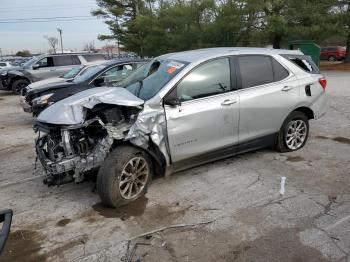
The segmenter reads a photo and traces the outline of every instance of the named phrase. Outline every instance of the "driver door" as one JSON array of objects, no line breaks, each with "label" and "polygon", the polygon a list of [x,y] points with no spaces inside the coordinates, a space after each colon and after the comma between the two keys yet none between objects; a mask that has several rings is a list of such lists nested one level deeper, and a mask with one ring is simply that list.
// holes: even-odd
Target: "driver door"
[{"label": "driver door", "polygon": [[167,124],[168,138],[172,162],[176,162],[198,156],[218,150],[230,147],[238,143],[239,101],[239,96],[235,93],[236,83],[235,71],[231,59],[226,57],[207,62],[198,66],[182,79],[172,92],[167,96],[176,96],[181,105],[174,106],[168,105],[164,105],[165,109]]}]

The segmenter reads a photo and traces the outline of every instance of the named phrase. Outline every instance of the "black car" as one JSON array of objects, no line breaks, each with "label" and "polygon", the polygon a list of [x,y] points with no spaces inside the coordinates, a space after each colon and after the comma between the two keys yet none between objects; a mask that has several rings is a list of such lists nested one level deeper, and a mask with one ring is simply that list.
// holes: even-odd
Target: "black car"
[{"label": "black car", "polygon": [[42,87],[33,89],[27,91],[25,96],[22,100],[22,106],[25,112],[29,112],[33,113],[33,116],[37,116],[40,112],[50,105],[58,101],[77,93],[90,88],[104,86],[113,86],[115,85],[144,63],[144,60],[113,60],[100,65],[91,66],[80,75],[71,81],[69,81],[44,85]]}]

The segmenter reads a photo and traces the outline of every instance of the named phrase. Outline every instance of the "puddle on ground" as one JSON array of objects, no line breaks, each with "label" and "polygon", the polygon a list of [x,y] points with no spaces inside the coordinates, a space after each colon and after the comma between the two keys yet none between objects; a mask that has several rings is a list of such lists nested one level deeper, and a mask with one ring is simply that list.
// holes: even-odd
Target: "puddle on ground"
[{"label": "puddle on ground", "polygon": [[7,242],[4,250],[0,258],[1,261],[24,261],[28,262],[47,261],[46,255],[38,255],[41,248],[41,242],[44,238],[40,233],[36,231],[24,230],[19,230],[11,232]]},{"label": "puddle on ground", "polygon": [[64,218],[66,219],[62,219],[58,221],[56,225],[60,227],[64,227],[65,226],[71,222],[71,219],[70,219]]},{"label": "puddle on ground", "polygon": [[122,220],[126,220],[130,218],[131,217],[135,217],[143,215],[144,212],[149,199],[144,196],[143,196],[138,199],[122,207],[116,208],[110,208],[106,207],[100,203],[94,205],[93,208],[100,215],[107,218],[119,218]]},{"label": "puddle on ground", "polygon": [[287,159],[286,160],[290,162],[300,162],[305,160],[303,157],[299,156],[287,156]]},{"label": "puddle on ground", "polygon": [[330,140],[331,140],[341,143],[346,144],[350,144],[350,140],[349,138],[341,137],[336,137],[332,138],[324,136],[316,136],[317,139]]},{"label": "puddle on ground", "polygon": [[321,252],[311,247],[303,245],[300,241],[298,234],[301,230],[298,228],[277,228],[265,235],[253,241],[242,243],[227,253],[225,257],[231,259],[230,261],[260,261],[266,259],[266,261],[276,261],[293,262],[297,261],[320,262],[329,261],[324,258]]}]

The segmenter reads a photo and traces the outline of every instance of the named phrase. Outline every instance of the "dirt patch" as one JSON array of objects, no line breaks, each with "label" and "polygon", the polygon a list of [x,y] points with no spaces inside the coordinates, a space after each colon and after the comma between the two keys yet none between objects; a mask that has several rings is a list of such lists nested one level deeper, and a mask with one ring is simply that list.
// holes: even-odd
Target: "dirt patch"
[{"label": "dirt patch", "polygon": [[300,162],[305,160],[303,157],[299,156],[288,156],[286,160],[290,162]]},{"label": "dirt patch", "polygon": [[325,70],[328,71],[350,71],[350,63],[338,62],[321,62],[320,67],[321,71]]},{"label": "dirt patch", "polygon": [[325,140],[331,140],[341,143],[346,144],[350,144],[350,140],[349,138],[341,137],[336,137],[332,138],[324,136],[317,136],[314,138]]},{"label": "dirt patch", "polygon": [[41,244],[43,240],[44,242],[44,237],[40,233],[36,231],[26,230],[16,230],[18,231],[11,232],[3,253],[1,256],[1,261],[6,261],[10,262],[15,261],[34,262],[41,261],[47,261],[46,255],[40,255],[39,252],[41,249]]},{"label": "dirt patch", "polygon": [[4,100],[4,98],[0,98],[0,101]]},{"label": "dirt patch", "polygon": [[313,248],[304,245],[300,242],[298,234],[300,232],[300,228],[288,228],[284,229],[275,229],[263,236],[251,242],[242,243],[234,248],[233,250],[226,254],[226,259],[232,259],[229,261],[267,261],[276,262],[280,261],[289,262],[301,261],[316,262],[325,262],[327,261],[319,251]]},{"label": "dirt patch", "polygon": [[341,143],[346,144],[350,144],[350,139],[349,138],[341,137],[337,137],[333,138],[333,140],[338,142]]},{"label": "dirt patch", "polygon": [[119,218],[122,220],[126,220],[132,217],[142,216],[146,208],[147,202],[148,204],[148,199],[144,196],[142,197],[141,197],[135,201],[125,206],[116,209],[112,208],[109,208],[104,206],[100,203],[94,205],[93,208],[98,214],[106,218]]},{"label": "dirt patch", "polygon": [[56,225],[60,227],[64,227],[65,226],[71,222],[71,219],[64,218],[66,219],[60,219],[62,220],[58,221]]}]

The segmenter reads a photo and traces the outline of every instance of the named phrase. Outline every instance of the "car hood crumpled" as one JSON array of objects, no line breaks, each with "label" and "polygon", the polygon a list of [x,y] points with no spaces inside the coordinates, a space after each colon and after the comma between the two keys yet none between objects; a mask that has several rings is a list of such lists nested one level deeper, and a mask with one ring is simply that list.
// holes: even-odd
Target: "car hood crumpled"
[{"label": "car hood crumpled", "polygon": [[37,117],[36,121],[44,123],[62,125],[71,125],[84,123],[87,109],[91,109],[96,105],[100,103],[134,107],[139,106],[144,104],[144,101],[134,95],[124,88],[118,87],[99,87],[97,88],[92,88],[78,93],[60,101],[50,106],[46,109]]}]

